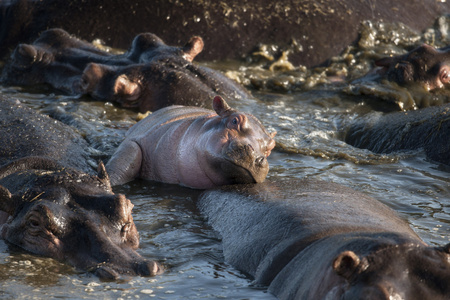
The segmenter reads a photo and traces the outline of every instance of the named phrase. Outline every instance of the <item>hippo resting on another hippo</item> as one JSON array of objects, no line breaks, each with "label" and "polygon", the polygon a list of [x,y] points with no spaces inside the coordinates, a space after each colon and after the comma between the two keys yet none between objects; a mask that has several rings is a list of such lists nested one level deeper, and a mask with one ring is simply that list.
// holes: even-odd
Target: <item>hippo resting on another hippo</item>
[{"label": "hippo resting on another hippo", "polygon": [[411,150],[423,148],[428,158],[434,161],[450,166],[450,104],[425,108],[419,110],[406,112],[396,112],[384,114],[377,112],[370,113],[366,115],[353,120],[351,124],[344,126],[343,131],[345,142],[356,147],[368,149],[377,153],[389,153],[394,151],[407,150]]},{"label": "hippo resting on another hippo", "polygon": [[385,205],[363,194],[335,184],[310,180],[284,180],[279,182],[267,182],[255,185],[234,185],[204,192],[199,199],[198,205],[212,226],[222,237],[225,260],[240,270],[254,278],[256,283],[269,286],[269,291],[281,299],[375,299],[442,300],[450,298],[450,243],[443,247],[431,247],[426,245],[407,224]]},{"label": "hippo resting on another hippo", "polygon": [[210,110],[194,107],[172,106],[159,110],[136,124],[127,132],[126,137],[106,166],[113,185],[125,183],[139,177],[144,179],[182,185],[194,188],[205,189],[227,184],[263,182],[269,170],[267,158],[275,145],[273,138],[277,132],[269,133],[255,117],[249,114],[239,112],[231,108],[220,96],[216,96],[213,101],[214,112]]},{"label": "hippo resting on another hippo", "polygon": [[98,175],[90,175],[80,170],[91,171],[85,156],[86,142],[69,127],[46,116],[37,113],[16,101],[0,98],[0,161],[3,165],[0,169],[0,236],[6,241],[33,253],[54,258],[68,263],[81,270],[93,272],[103,279],[115,279],[123,275],[154,275],[161,272],[162,268],[155,262],[144,259],[135,251],[139,244],[139,236],[131,214],[133,204],[123,195],[116,195],[112,192],[109,179],[103,164],[99,165]]},{"label": "hippo resting on another hippo", "polygon": [[2,81],[10,85],[25,85],[46,84],[69,93],[78,95],[87,94],[98,100],[116,102],[125,107],[134,107],[144,112],[149,110],[153,111],[173,104],[203,106],[209,107],[211,98],[218,94],[232,100],[252,97],[240,86],[220,73],[211,69],[193,64],[193,58],[203,50],[203,40],[199,37],[194,37],[183,47],[168,47],[160,38],[150,33],[139,34],[134,40],[129,50],[122,55],[115,55],[98,49],[91,44],[71,36],[61,29],[46,30],[33,44],[21,44],[17,46],[3,72]]}]

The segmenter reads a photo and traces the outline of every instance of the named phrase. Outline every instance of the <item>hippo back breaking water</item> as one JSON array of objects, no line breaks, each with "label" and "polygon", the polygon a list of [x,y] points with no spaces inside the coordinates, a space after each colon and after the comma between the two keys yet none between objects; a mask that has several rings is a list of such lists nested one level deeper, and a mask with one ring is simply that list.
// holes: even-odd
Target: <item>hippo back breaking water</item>
[{"label": "hippo back breaking water", "polygon": [[383,114],[376,112],[357,118],[343,129],[344,138],[346,142],[356,147],[367,149],[377,153],[389,153],[402,150],[411,150],[423,148],[428,158],[434,161],[450,166],[450,104],[446,104],[439,106],[424,108],[416,111],[402,112]]},{"label": "hippo back breaking water", "polygon": [[260,182],[264,181],[269,169],[267,158],[275,145],[274,137],[276,133],[269,133],[255,116],[233,110],[221,97],[216,96],[213,101],[214,111],[193,107],[172,106],[158,111],[138,123],[127,132],[126,138],[108,163],[107,168],[113,185],[121,184],[138,178],[182,185],[194,188],[209,188],[226,184]]},{"label": "hippo back breaking water", "polygon": [[1,224],[1,238],[30,252],[66,262],[80,270],[93,272],[101,278],[110,280],[125,276],[139,275],[148,276],[160,273],[162,269],[156,262],[146,260],[135,251],[139,245],[139,236],[131,214],[133,205],[124,195],[112,193],[109,178],[102,163],[100,163],[97,175],[90,175],[92,169],[87,163],[86,142],[70,127],[46,116],[39,114],[16,101],[0,98],[0,123],[3,123],[0,138],[0,219],[6,224]]},{"label": "hippo back breaking water", "polygon": [[237,185],[204,192],[200,197],[198,205],[214,229],[221,235],[225,259],[235,267],[254,278],[256,283],[269,286],[269,291],[281,299],[447,299],[450,294],[450,245],[435,248],[427,246],[395,212],[376,200],[356,191],[332,183],[309,180],[282,180],[254,185]]}]

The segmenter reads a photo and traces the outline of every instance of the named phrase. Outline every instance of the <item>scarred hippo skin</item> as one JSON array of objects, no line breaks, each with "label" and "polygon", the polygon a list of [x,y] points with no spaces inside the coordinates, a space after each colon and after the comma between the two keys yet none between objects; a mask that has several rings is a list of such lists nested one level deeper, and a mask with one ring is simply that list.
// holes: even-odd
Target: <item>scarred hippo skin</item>
[{"label": "scarred hippo skin", "polygon": [[402,150],[411,150],[423,148],[428,158],[434,161],[450,166],[450,104],[445,104],[440,106],[424,108],[419,110],[406,112],[396,112],[384,114],[377,112],[373,113],[357,118],[343,129],[344,140],[349,144],[359,148],[368,149],[377,153],[389,153]]},{"label": "scarred hippo skin", "polygon": [[404,85],[414,83],[422,85],[428,91],[441,88],[448,87],[450,82],[450,47],[437,49],[424,43],[423,45],[403,55],[383,58],[375,61],[375,65],[379,67],[370,72],[367,76],[357,80],[356,82],[369,79],[373,80],[386,78],[399,84]]},{"label": "scarred hippo skin", "polygon": [[108,163],[106,167],[111,178],[112,185],[122,184],[137,178],[183,185],[189,187],[202,189],[215,187],[226,184],[263,182],[269,170],[267,158],[275,145],[273,138],[276,133],[269,133],[255,116],[233,110],[221,97],[216,96],[213,101],[214,111],[195,107],[173,106],[159,110],[136,124],[127,132],[126,137]]},{"label": "scarred hippo skin", "polygon": [[59,29],[46,30],[33,44],[19,44],[3,70],[1,82],[11,85],[26,85],[47,84],[55,88],[71,94],[88,94],[97,100],[116,102],[125,107],[135,107],[144,112],[149,110],[153,111],[174,104],[182,105],[209,106],[211,98],[217,95],[236,100],[251,98],[250,94],[240,86],[217,71],[193,64],[193,60],[203,49],[203,40],[195,35],[182,47],[168,46],[154,34],[144,33],[137,35],[127,53],[116,55],[97,49],[91,44],[80,40]]},{"label": "scarred hippo skin", "polygon": [[135,251],[139,245],[139,236],[132,218],[131,211],[133,206],[124,195],[116,195],[112,192],[109,178],[102,163],[100,163],[97,175],[91,175],[80,170],[85,169],[92,171],[86,161],[84,149],[87,145],[70,127],[39,114],[19,103],[2,97],[0,101],[0,172],[0,219],[3,224],[0,225],[0,237],[8,242],[33,253],[53,258],[70,264],[80,270],[93,272],[101,278],[111,280],[124,276],[137,275],[150,276],[161,272],[162,268],[155,262],[144,259]]},{"label": "scarred hippo skin", "polygon": [[232,265],[255,279],[255,283],[269,286],[269,291],[281,299],[372,299],[376,300],[383,299],[448,299],[450,292],[450,243],[443,247],[431,247],[425,244],[404,221],[399,218],[394,211],[376,200],[356,191],[336,184],[311,180],[287,180],[275,182],[265,182],[260,184],[227,186],[220,189],[206,191],[199,197],[198,206],[208,219],[209,224],[221,235],[225,260]]},{"label": "scarred hippo skin", "polygon": [[112,47],[125,48],[135,35],[144,31],[153,32],[170,44],[179,44],[186,36],[201,35],[208,46],[201,58],[206,60],[238,58],[251,52],[260,44],[274,44],[291,50],[289,57],[294,64],[313,66],[324,63],[328,59],[341,53],[348,45],[357,40],[360,23],[366,20],[392,22],[401,22],[415,30],[421,31],[430,26],[437,16],[450,12],[450,5],[449,1],[422,0],[392,1],[388,0],[366,1],[303,0],[299,1],[287,0],[273,2],[262,0],[191,1],[158,1],[136,0],[132,1],[82,0],[70,0],[66,1],[50,0],[33,1],[29,0],[3,1],[0,10],[0,55],[4,55],[8,50],[12,50],[19,42],[32,42],[44,30],[55,27],[62,28],[89,41],[99,37]]}]

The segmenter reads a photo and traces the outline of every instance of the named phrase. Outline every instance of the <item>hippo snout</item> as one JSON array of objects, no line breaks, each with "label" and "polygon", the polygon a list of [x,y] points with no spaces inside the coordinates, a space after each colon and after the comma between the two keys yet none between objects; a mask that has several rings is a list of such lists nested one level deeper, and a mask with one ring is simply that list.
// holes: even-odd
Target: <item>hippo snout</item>
[{"label": "hippo snout", "polygon": [[154,261],[144,260],[138,262],[132,263],[130,267],[119,266],[110,264],[102,264],[98,265],[94,273],[101,279],[106,281],[113,280],[117,280],[124,276],[136,276],[136,275],[148,277],[149,276],[154,276],[163,273],[164,269],[161,265]]},{"label": "hippo snout", "polygon": [[263,167],[264,164],[267,163],[267,160],[265,156],[260,156],[256,158],[255,161],[255,165],[261,167]]},{"label": "hippo snout", "polygon": [[163,269],[161,265],[154,261],[145,261],[140,263],[139,263],[137,267],[137,274],[143,276],[154,276],[162,273],[163,271]]},{"label": "hippo snout", "polygon": [[254,183],[263,182],[269,170],[269,165],[266,156],[262,153],[258,152],[251,144],[244,144],[237,142],[232,142],[228,147],[223,154],[225,159],[229,163],[222,163],[222,173],[229,178],[232,178],[232,183],[238,182],[241,183]]}]

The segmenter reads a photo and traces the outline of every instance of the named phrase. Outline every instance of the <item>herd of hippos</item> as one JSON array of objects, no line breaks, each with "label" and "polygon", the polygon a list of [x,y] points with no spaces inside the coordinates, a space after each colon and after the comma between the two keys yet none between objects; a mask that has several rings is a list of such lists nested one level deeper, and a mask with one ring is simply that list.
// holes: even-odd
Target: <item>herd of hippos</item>
[{"label": "herd of hippos", "polygon": [[[103,279],[112,280],[129,275],[154,276],[165,271],[159,263],[145,259],[138,254],[139,236],[131,215],[133,204],[123,194],[113,194],[112,187],[139,178],[206,190],[197,199],[198,207],[222,238],[223,250],[230,264],[252,277],[280,299],[450,299],[450,244],[439,247],[429,246],[391,209],[373,198],[340,185],[310,180],[264,181],[269,171],[268,157],[275,146],[276,132],[269,132],[254,115],[231,108],[227,100],[251,99],[251,94],[238,84],[216,71],[193,63],[194,58],[202,52],[205,43],[214,42],[214,34],[193,37],[182,47],[169,46],[154,33],[139,33],[124,54],[110,54],[75,36],[78,32],[49,27],[63,27],[50,9],[45,17],[37,17],[44,4],[57,5],[54,0],[41,1],[9,1],[1,10],[1,51],[5,58],[1,79],[2,84],[30,86],[44,84],[70,95],[88,95],[94,99],[112,102],[124,108],[153,113],[133,126],[107,163],[99,162],[96,174],[88,163],[87,142],[70,126],[50,118],[5,95],[0,95],[0,238],[31,252],[63,261],[79,269],[92,272]],[[346,143],[381,153],[404,149],[423,148],[431,161],[450,167],[450,104],[445,104],[403,113],[385,114],[374,122],[356,122],[347,128]],[[403,85],[419,84],[430,90],[450,87],[450,47],[439,49],[423,45],[403,55],[381,59],[375,63],[377,76]],[[424,13],[424,24],[432,13],[444,8],[436,1],[423,1],[429,7]],[[417,1],[409,1],[405,8],[406,14],[415,14]],[[390,1],[381,1],[374,14],[381,14]],[[20,17],[26,26],[14,26],[12,20]],[[211,15],[211,24],[218,27],[219,17]],[[324,57],[312,56],[309,60],[317,64]],[[125,48],[118,40],[110,43]],[[336,50],[326,48],[324,56]],[[64,15],[64,8],[58,6],[59,14]],[[259,0],[251,5],[263,5]],[[79,1],[67,1],[79,5]]]}]

